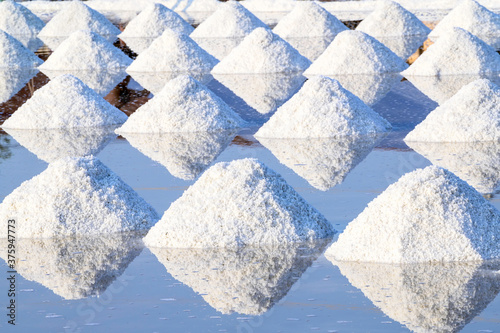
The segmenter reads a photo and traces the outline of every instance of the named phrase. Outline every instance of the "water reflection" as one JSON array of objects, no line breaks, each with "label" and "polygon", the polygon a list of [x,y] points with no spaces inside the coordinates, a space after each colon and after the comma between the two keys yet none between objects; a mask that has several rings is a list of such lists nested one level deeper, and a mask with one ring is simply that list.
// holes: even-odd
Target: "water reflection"
[{"label": "water reflection", "polygon": [[212,75],[206,73],[202,73],[188,72],[185,71],[181,72],[130,72],[131,77],[138,82],[141,86],[149,91],[154,94],[158,93],[162,90],[166,83],[172,80],[181,75],[188,75],[202,83],[206,84],[212,80]]},{"label": "water reflection", "polygon": [[3,103],[7,101],[11,98],[23,88],[39,71],[35,69],[0,69],[0,103]]},{"label": "water reflection", "polygon": [[415,53],[424,42],[427,38],[427,35],[409,35],[407,36],[373,36],[378,40],[396,54],[397,56],[406,61],[411,55]]},{"label": "water reflection", "polygon": [[500,290],[500,275],[497,271],[500,267],[499,262],[486,264],[474,263],[438,263],[398,265],[348,262],[333,262],[339,267],[340,271],[354,287],[360,289],[364,295],[388,316],[416,332],[458,332],[476,316],[480,314],[490,302],[494,300]]},{"label": "water reflection", "polygon": [[44,45],[44,44],[40,39],[35,36],[37,35],[25,34],[20,34],[10,33],[11,36],[15,38],[31,51],[34,52]]},{"label": "water reflection", "polygon": [[322,241],[315,243],[298,244],[275,247],[246,247],[233,250],[225,249],[180,249],[154,248],[150,249],[173,277],[188,286],[201,295],[210,306],[224,314],[237,313],[251,315],[260,315],[272,308],[277,302],[285,296],[294,284],[323,251],[329,241]]},{"label": "water reflection", "polygon": [[11,149],[10,148],[12,144],[9,136],[1,131],[0,132],[0,163],[4,160],[9,159],[12,155]]},{"label": "water reflection", "polygon": [[205,50],[210,54],[217,58],[219,60],[221,60],[227,56],[234,48],[240,44],[244,37],[219,38],[195,37],[193,39],[201,48]]},{"label": "water reflection", "polygon": [[326,36],[322,37],[288,37],[284,38],[288,43],[298,50],[300,54],[312,61],[316,60],[326,49],[328,47],[335,37],[336,36]]},{"label": "water reflection", "polygon": [[[44,44],[48,46],[52,51],[54,51],[67,39],[71,36],[71,32],[69,35],[63,36],[40,36],[40,38]],[[117,40],[117,35],[112,35],[98,34],[108,42],[112,44]]]}]

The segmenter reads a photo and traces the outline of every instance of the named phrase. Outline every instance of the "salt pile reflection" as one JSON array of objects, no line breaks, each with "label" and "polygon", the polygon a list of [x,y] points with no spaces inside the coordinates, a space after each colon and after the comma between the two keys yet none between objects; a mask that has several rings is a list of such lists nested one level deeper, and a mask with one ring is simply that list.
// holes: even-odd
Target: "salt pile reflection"
[{"label": "salt pile reflection", "polygon": [[184,72],[132,72],[131,77],[138,82],[141,86],[149,91],[154,94],[158,93],[162,90],[166,83],[172,80],[181,75],[188,75],[199,81],[204,84],[205,84],[212,80],[212,75],[204,73]]},{"label": "salt pile reflection", "polygon": [[22,89],[39,71],[35,69],[0,69],[0,103],[3,103],[7,101]]},{"label": "salt pile reflection", "polygon": [[427,38],[427,35],[411,35],[409,36],[375,36],[375,38],[390,49],[403,60],[407,59],[418,50],[420,46],[424,43]]},{"label": "salt pile reflection", "polygon": [[194,41],[198,43],[199,46],[215,57],[219,60],[221,60],[227,56],[234,48],[240,44],[244,37],[219,38],[215,37],[211,38],[207,37],[192,37]]}]

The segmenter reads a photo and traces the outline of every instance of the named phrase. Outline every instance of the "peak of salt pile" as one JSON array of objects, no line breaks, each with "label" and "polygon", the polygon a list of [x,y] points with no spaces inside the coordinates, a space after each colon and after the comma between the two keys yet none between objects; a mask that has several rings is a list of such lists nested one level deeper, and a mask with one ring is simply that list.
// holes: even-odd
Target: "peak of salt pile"
[{"label": "peak of salt pile", "polygon": [[166,84],[162,91],[131,115],[126,123],[115,132],[120,133],[145,133],[178,132],[219,131],[233,129],[242,126],[243,120],[221,99],[212,92],[204,85],[189,76],[182,75]]},{"label": "peak of salt pile", "polygon": [[129,186],[101,162],[93,156],[61,159],[49,165],[45,171],[22,184],[4,199],[0,207],[1,226],[7,230],[7,220],[15,216],[18,223],[16,227],[16,234],[18,238],[49,238],[57,236],[67,236],[76,234],[101,235],[126,231],[145,230],[151,227],[159,217],[152,207],[148,204]]},{"label": "peak of salt pile", "polygon": [[212,70],[211,74],[231,74],[272,73],[301,72],[310,66],[311,62],[280,37],[275,34],[271,31],[265,28],[257,28],[251,33],[218,64]]},{"label": "peak of salt pile", "polygon": [[132,59],[127,56],[119,49],[114,46],[99,35],[94,32],[87,30],[81,30],[73,33],[54,51],[44,64],[40,66],[40,70],[87,70],[118,69],[127,67],[132,63]]},{"label": "peak of salt pile", "polygon": [[0,68],[18,69],[19,68],[33,68],[40,65],[44,62],[39,58],[32,52],[28,49],[20,42],[10,35],[2,30],[0,30]]},{"label": "peak of salt pile", "polygon": [[37,50],[41,43],[33,43],[33,42],[40,31],[45,25],[42,20],[32,13],[29,9],[22,5],[10,0],[0,2],[0,29],[11,35],[17,39],[26,47],[33,51]]},{"label": "peak of salt pile", "polygon": [[90,30],[100,35],[112,43],[121,31],[116,27],[100,13],[90,8],[81,1],[69,1],[46,25],[40,32],[38,36],[48,47],[55,51],[64,39],[79,30]]},{"label": "peak of salt pile", "polygon": [[493,72],[500,72],[500,56],[493,48],[477,37],[463,29],[455,27],[442,36],[432,45],[406,70],[401,74],[405,76],[422,76],[427,75],[431,76],[440,75],[471,74],[475,74]]},{"label": "peak of salt pile", "polygon": [[279,175],[255,159],[242,159],[229,162],[217,163],[209,169],[170,206],[161,219],[149,232],[144,239],[146,245],[150,247],[193,248],[206,248],[223,247],[234,248],[247,245],[270,245],[287,244],[291,242],[311,241],[330,237],[334,232],[329,222],[315,209],[311,206]]},{"label": "peak of salt pile", "polygon": [[470,83],[463,87],[452,97],[434,110],[419,124],[406,136],[405,141],[448,142],[500,141],[500,125],[498,122],[500,118],[500,87],[486,79],[481,79]]},{"label": "peak of salt pile", "polygon": [[385,132],[391,129],[391,125],[387,121],[365,104],[356,96],[343,88],[338,81],[323,76],[319,76],[308,80],[294,96],[279,108],[273,116],[256,132],[255,137],[284,138],[339,137],[349,135],[364,135]]},{"label": "peak of salt pile", "polygon": [[327,48],[303,74],[307,76],[334,74],[363,74],[386,73],[399,73],[409,66],[387,47],[372,37],[362,32],[348,30],[339,33],[333,41]]},{"label": "peak of salt pile", "polygon": [[121,111],[110,104],[95,92],[77,78],[71,75],[62,75],[49,82],[48,84],[37,90],[29,100],[25,103],[9,118],[3,123],[2,127],[6,129],[40,129],[57,128],[80,127],[93,127],[114,125],[123,123],[127,120],[127,116]]},{"label": "peak of salt pile", "polygon": [[150,47],[137,56],[136,60],[127,68],[127,72],[183,72],[208,73],[219,61],[204,50],[194,41],[188,36],[169,29],[166,29],[161,36],[154,40]]},{"label": "peak of salt pile", "polygon": [[372,201],[358,217],[350,222],[338,239],[326,252],[329,257],[339,261],[353,261],[407,263],[441,261],[476,261],[500,258],[499,231],[500,212],[494,207],[475,190],[466,183],[447,170],[434,166],[430,166],[424,169],[419,169],[403,176]]}]

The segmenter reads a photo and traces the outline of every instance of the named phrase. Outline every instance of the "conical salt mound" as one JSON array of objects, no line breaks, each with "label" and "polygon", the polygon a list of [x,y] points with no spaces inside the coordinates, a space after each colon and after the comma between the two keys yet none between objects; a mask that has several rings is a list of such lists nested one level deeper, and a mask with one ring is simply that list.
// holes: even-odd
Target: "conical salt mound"
[{"label": "conical salt mound", "polygon": [[98,70],[106,68],[111,69],[123,68],[129,66],[133,61],[120,50],[92,31],[84,30],[75,32],[65,40],[40,68],[41,71],[48,70]]},{"label": "conical salt mound", "polygon": [[144,239],[146,246],[153,247],[192,248],[237,247],[247,245],[275,245],[326,238],[332,235],[334,231],[328,221],[302,198],[282,177],[255,159],[243,159],[230,162],[222,162],[214,165],[201,176],[196,183],[187,189],[182,196],[171,205],[162,218],[149,232]]},{"label": "conical salt mound", "polygon": [[283,138],[341,137],[347,135],[364,135],[385,132],[391,129],[391,125],[387,121],[365,104],[357,97],[342,87],[338,81],[321,76],[308,80],[294,96],[279,108],[273,116],[256,132],[255,137]]},{"label": "conical salt mound", "polygon": [[128,133],[132,132],[139,133],[182,132],[213,131],[219,131],[237,128],[243,124],[243,120],[223,101],[205,86],[189,76],[180,76],[166,84],[162,91],[131,115],[126,123],[115,132],[120,133]]},{"label": "conical salt mound", "polygon": [[100,96],[74,76],[70,75],[62,75],[49,82],[48,84],[37,90],[29,100],[25,103],[9,118],[3,123],[2,127],[8,129],[40,129],[57,128],[80,127],[91,127],[115,125],[123,123],[127,120],[127,116],[122,112],[107,102]]},{"label": "conical salt mound", "polygon": [[402,71],[409,66],[387,47],[372,37],[362,32],[349,30],[339,33],[337,36],[324,52],[303,74],[309,76],[331,74],[363,74],[386,73],[397,73]]},{"label": "conical salt mound", "polygon": [[311,63],[308,59],[303,56],[289,44],[266,28],[257,28],[251,33],[218,64],[212,69],[212,74],[232,74],[273,73],[300,72],[304,71]]},{"label": "conical salt mound", "polygon": [[419,124],[406,136],[405,141],[450,142],[500,141],[500,87],[486,79],[480,79],[468,84],[462,88],[452,97],[429,114],[424,121]]},{"label": "conical salt mound", "polygon": [[92,156],[88,157],[61,159],[49,165],[45,171],[22,184],[4,199],[0,207],[1,226],[7,231],[7,222],[9,218],[16,217],[16,234],[18,238],[49,238],[57,236],[67,236],[76,234],[103,235],[118,232],[149,229],[159,218],[153,208],[148,204],[129,186],[101,162]]},{"label": "conical salt mound", "polygon": [[144,8],[139,15],[138,15],[128,23],[125,29],[118,37],[127,43],[134,51],[140,53],[148,46],[146,44],[139,49],[134,47],[134,38],[148,38],[148,40],[161,36],[166,29],[170,29],[180,33],[188,35],[193,32],[194,28],[183,19],[176,13],[163,5],[158,3],[151,3]]},{"label": "conical salt mound", "polygon": [[44,62],[12,36],[0,29],[0,68],[5,68],[14,69],[23,68],[27,69],[37,67]]},{"label": "conical salt mound", "polygon": [[348,29],[343,23],[315,2],[311,1],[297,1],[293,10],[279,21],[273,30],[274,33],[285,39],[289,37],[330,37],[332,40],[340,32]]},{"label": "conical salt mound", "polygon": [[339,261],[358,261],[404,263],[442,261],[474,261],[500,258],[500,231],[498,227],[500,220],[500,212],[494,207],[475,190],[466,183],[447,170],[434,166],[430,166],[404,175],[370,203],[360,215],[350,223],[332,246],[325,252],[329,257]]},{"label": "conical salt mound", "polygon": [[189,36],[167,29],[163,34],[152,43],[150,47],[141,53],[132,64],[128,67],[127,72],[180,72],[185,71],[201,73],[208,73],[219,61],[196,44]]},{"label": "conical salt mound", "polygon": [[[0,29],[11,35],[20,41],[24,46],[29,48],[31,42],[38,34],[45,25],[42,20],[32,13],[29,9],[22,5],[10,0],[0,2]],[[36,51],[36,49],[32,49],[31,50]]]},{"label": "conical salt mound", "polygon": [[80,1],[71,1],[54,16],[40,32],[38,36],[50,49],[55,50],[64,39],[68,36],[79,30],[90,30],[100,35],[112,43],[121,31],[116,27],[101,14],[86,5]]},{"label": "conical salt mound", "polygon": [[244,7],[235,1],[229,1],[219,5],[218,9],[210,16],[205,20],[191,33],[190,37],[194,39],[199,38],[222,38],[244,37],[251,33],[255,29],[260,27],[267,28],[267,25],[259,19]]},{"label": "conical salt mound", "polygon": [[455,27],[446,34],[442,36],[432,45],[406,70],[401,74],[405,76],[424,76],[467,74],[476,74],[492,72],[500,72],[500,56],[493,48],[477,37],[466,31],[460,28]]}]

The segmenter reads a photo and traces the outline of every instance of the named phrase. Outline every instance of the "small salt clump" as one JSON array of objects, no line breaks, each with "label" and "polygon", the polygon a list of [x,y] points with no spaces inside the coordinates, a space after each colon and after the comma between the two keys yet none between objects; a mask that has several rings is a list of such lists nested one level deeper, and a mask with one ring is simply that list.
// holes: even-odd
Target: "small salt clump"
[{"label": "small salt clump", "polygon": [[79,127],[91,127],[115,125],[123,123],[127,120],[127,116],[122,112],[107,102],[100,96],[74,76],[70,75],[62,75],[49,82],[49,83],[36,91],[30,99],[26,102],[9,118],[3,123],[2,127],[6,129],[41,129],[56,128]]},{"label": "small salt clump", "polygon": [[141,53],[132,64],[128,67],[127,72],[185,72],[208,73],[219,61],[197,45],[189,36],[167,29],[163,34],[152,43],[150,47]]},{"label": "small salt clump", "polygon": [[159,219],[153,208],[148,204],[129,186],[101,162],[92,156],[80,158],[67,158],[59,160],[49,165],[45,171],[22,184],[9,195],[4,200],[0,206],[1,227],[7,231],[7,219],[15,217],[16,221],[16,238],[49,238],[57,236],[68,236],[77,234],[98,235],[137,230],[147,230]]},{"label": "small salt clump", "polygon": [[388,48],[372,37],[362,32],[348,30],[339,33],[330,45],[325,51],[303,74],[309,77],[315,75],[338,74],[363,74],[386,73],[397,73],[402,71],[409,66]]},{"label": "small salt clump", "polygon": [[227,104],[202,84],[189,76],[182,75],[166,84],[162,91],[131,115],[126,123],[115,132],[120,133],[145,133],[178,132],[217,131],[239,128],[244,122]]},{"label": "small salt clump", "polygon": [[251,33],[218,64],[212,70],[211,74],[232,74],[271,73],[302,72],[312,63],[303,56],[289,44],[271,31],[264,28],[257,28]]},{"label": "small salt clump", "polygon": [[446,34],[442,36],[432,45],[406,70],[401,74],[405,76],[425,76],[467,74],[475,74],[493,72],[500,72],[500,56],[493,48],[477,37],[466,31],[460,28],[455,27]]},{"label": "small salt clump", "polygon": [[276,245],[327,238],[333,235],[334,231],[328,221],[302,198],[282,177],[255,159],[243,159],[230,162],[217,163],[205,172],[196,183],[187,189],[182,196],[171,205],[162,218],[149,232],[144,239],[146,245],[150,247],[191,248],[208,248],[221,247],[234,248],[247,245]]},{"label": "small salt clump", "polygon": [[0,2],[0,29],[6,32],[17,39],[26,47],[35,52],[40,46],[41,42],[33,43],[33,42],[40,31],[45,25],[42,20],[35,15],[26,7],[11,0],[9,0]]},{"label": "small salt clump", "polygon": [[498,242],[500,235],[498,224],[500,220],[500,212],[494,207],[475,190],[466,183],[447,170],[434,166],[430,166],[404,175],[370,203],[360,215],[348,225],[337,241],[326,251],[326,255],[337,261],[355,261],[396,263],[466,261],[500,259],[500,246]]},{"label": "small salt clump", "polygon": [[38,36],[48,47],[54,50],[60,45],[62,41],[76,31],[81,30],[90,30],[100,35],[112,43],[121,31],[116,27],[101,14],[90,8],[80,1],[70,1],[54,16],[40,32]]},{"label": "small salt clump", "polygon": [[391,129],[391,125],[378,114],[365,104],[357,97],[342,87],[338,81],[321,76],[306,81],[300,91],[278,109],[276,113],[257,131],[254,137],[289,138],[336,137],[348,135],[364,135],[385,132]]},{"label": "small salt clump", "polygon": [[20,42],[10,35],[2,30],[0,30],[0,68],[18,69],[25,68],[23,69],[33,68],[38,66],[44,62],[39,58],[32,52],[28,49]]},{"label": "small salt clump", "polygon": [[405,141],[448,142],[500,141],[500,87],[486,79],[481,79],[468,84],[459,90],[456,94],[433,111],[405,137]]}]

